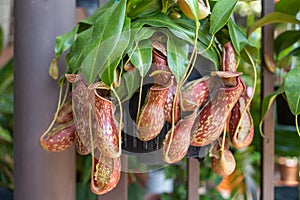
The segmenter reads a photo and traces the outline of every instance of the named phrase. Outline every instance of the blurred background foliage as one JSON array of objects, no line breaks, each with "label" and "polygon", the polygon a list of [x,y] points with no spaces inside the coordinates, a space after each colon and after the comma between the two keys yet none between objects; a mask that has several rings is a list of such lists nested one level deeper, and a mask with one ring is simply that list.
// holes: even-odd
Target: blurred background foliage
[{"label": "blurred background foliage", "polygon": [[[0,81],[1,79],[0,86],[0,153],[0,186],[7,188],[13,189],[13,60],[11,60],[3,66],[0,66]],[[0,25],[0,54],[3,48],[4,34]]]}]

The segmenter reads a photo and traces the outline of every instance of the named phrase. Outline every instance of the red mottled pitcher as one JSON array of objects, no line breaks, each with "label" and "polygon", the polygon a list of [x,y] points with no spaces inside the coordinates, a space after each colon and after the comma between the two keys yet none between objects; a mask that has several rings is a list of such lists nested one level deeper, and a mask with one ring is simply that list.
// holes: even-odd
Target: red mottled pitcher
[{"label": "red mottled pitcher", "polygon": [[209,86],[210,78],[209,76],[205,76],[205,77],[192,81],[185,85],[182,90],[181,95],[181,106],[183,111],[194,111],[197,107],[201,107],[206,101],[208,97],[209,93]]},{"label": "red mottled pitcher", "polygon": [[94,131],[95,129],[95,145],[98,147],[102,154],[108,157],[112,158],[119,157],[121,153],[119,146],[119,135],[118,137],[119,130],[114,117],[114,112],[113,105],[112,101],[109,100],[104,97],[101,96],[97,90],[98,89],[94,89],[94,99],[93,108],[95,115],[95,121],[96,125]]},{"label": "red mottled pitcher", "polygon": [[[247,103],[247,99],[246,96],[242,95],[232,110],[230,119],[229,124],[229,130],[230,138],[231,142],[235,148],[241,148],[246,147],[250,145],[253,139],[254,135],[254,125],[251,113],[250,113],[249,109],[247,109],[242,118],[241,115],[245,108]],[[239,125],[239,123],[240,119],[241,121]]]},{"label": "red mottled pitcher", "polygon": [[167,134],[163,144],[163,160],[168,163],[174,163],[178,162],[182,160],[186,154],[190,145],[190,137],[191,129],[194,123],[196,116],[196,112],[195,112],[190,115],[179,121],[176,125],[174,129],[173,137],[171,139],[172,130],[170,129]]},{"label": "red mottled pitcher", "polygon": [[109,158],[98,152],[95,153],[99,155],[94,155],[98,158],[93,157],[92,163],[92,167],[91,180],[90,187],[92,192],[98,195],[104,194],[110,191],[115,188],[119,181],[121,173],[121,164],[120,157],[116,158]]},{"label": "red mottled pitcher", "polygon": [[55,127],[49,132],[43,134],[40,138],[40,143],[43,148],[44,149],[51,152],[59,152],[63,151],[67,149],[72,145],[75,138],[75,126],[72,120],[70,122],[63,124],[61,124]]},{"label": "red mottled pitcher", "polygon": [[156,85],[153,85],[148,92],[145,103],[142,109],[138,118],[137,127],[137,136],[140,140],[144,141],[148,141],[156,137],[161,131],[165,123],[165,118],[164,107],[165,103],[168,93],[169,87],[164,87]]},{"label": "red mottled pitcher", "polygon": [[86,150],[86,153],[90,153],[92,150],[91,140],[90,133],[89,122],[90,118],[89,113],[89,105],[92,93],[91,92],[88,88],[86,83],[82,80],[81,76],[76,74],[66,74],[65,76],[69,82],[70,82],[74,84],[76,83],[76,85],[72,92],[72,99],[74,123],[76,127],[77,136],[80,138],[80,144],[84,146]]},{"label": "red mottled pitcher", "polygon": [[229,149],[229,143],[227,139],[226,137],[226,139],[224,147],[224,149],[222,149],[222,140],[220,137],[214,144],[214,145],[210,153],[210,159],[212,168],[214,172],[220,176],[227,176],[233,173],[236,167],[236,162],[234,157],[232,153]]},{"label": "red mottled pitcher", "polygon": [[157,50],[153,49],[152,52],[152,70],[153,72],[158,71],[160,72],[154,76],[154,84],[163,85],[165,85],[169,83],[171,76],[171,72],[168,66],[167,61],[167,57],[163,55],[160,54]]},{"label": "red mottled pitcher", "polygon": [[237,66],[236,60],[235,57],[235,51],[233,46],[231,42],[227,42],[223,47],[223,54],[222,65],[223,71],[227,71],[236,72]]},{"label": "red mottled pitcher", "polygon": [[[174,77],[171,77],[171,85],[168,91],[168,93],[164,107],[165,114],[166,118],[166,121],[171,124],[172,122],[173,107],[175,95],[177,85],[174,79]],[[174,122],[177,123],[180,119],[181,115],[180,111],[180,100],[178,96],[175,104],[174,113]]]},{"label": "red mottled pitcher", "polygon": [[196,119],[192,129],[191,136],[191,145],[196,146],[203,146],[208,144],[216,140],[220,135],[223,131],[225,124],[226,120],[232,109],[238,100],[244,90],[244,85],[239,76],[238,77],[239,73],[227,72],[219,72],[216,74],[222,78],[225,85],[217,90],[210,100],[208,104],[201,110]]}]

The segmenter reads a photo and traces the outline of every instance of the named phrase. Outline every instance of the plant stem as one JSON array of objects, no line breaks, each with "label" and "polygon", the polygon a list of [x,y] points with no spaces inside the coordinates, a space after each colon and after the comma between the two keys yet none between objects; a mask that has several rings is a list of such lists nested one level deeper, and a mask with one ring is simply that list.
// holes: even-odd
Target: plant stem
[{"label": "plant stem", "polygon": [[41,141],[44,137],[44,136],[48,134],[48,133],[51,129],[55,123],[56,120],[58,115],[59,110],[61,107],[61,99],[62,97],[63,85],[60,86],[59,95],[58,102],[56,111],[55,112],[54,117],[51,123],[44,133],[42,135],[40,138]]},{"label": "plant stem", "polygon": [[300,133],[298,121],[298,114],[296,114],[295,117],[295,123],[297,132],[300,138]]},{"label": "plant stem", "polygon": [[67,81],[66,86],[66,87],[63,99],[61,103],[60,108],[64,105],[65,102],[68,95],[69,89],[69,84]]},{"label": "plant stem", "polygon": [[136,123],[138,127],[139,125],[139,118],[141,106],[142,93],[143,83],[144,78],[142,76],[141,78],[140,88],[139,92],[138,107],[136,119]]},{"label": "plant stem", "polygon": [[94,156],[94,149],[93,136],[92,131],[93,133],[92,126],[92,104],[91,106],[90,101],[88,105],[89,107],[89,122],[88,120],[89,126],[89,132],[91,144],[92,152],[91,150],[92,159]]},{"label": "plant stem", "polygon": [[238,123],[237,127],[234,134],[234,138],[236,136],[238,131],[241,124],[242,119],[244,115],[246,112],[246,111],[250,105],[253,98],[255,94],[256,87],[257,81],[257,72],[255,64],[249,52],[245,49],[245,51],[250,61],[253,68],[254,75],[254,79],[252,95],[251,96],[246,104],[246,105],[241,114],[240,119]]},{"label": "plant stem", "polygon": [[198,37],[199,23],[196,19],[195,21],[196,27],[195,34],[194,47],[192,52],[191,57],[187,65],[182,77],[176,87],[173,103],[172,108],[172,124],[171,128],[170,139],[169,144],[166,151],[166,155],[168,155],[173,138],[174,134],[175,124],[175,110],[177,102],[178,95],[181,87],[186,79],[186,76],[189,75],[193,68],[196,60],[197,44]]},{"label": "plant stem", "polygon": [[220,148],[221,155],[221,157],[224,151],[225,146],[226,134],[226,122],[225,122],[223,134],[222,143],[221,150]]},{"label": "plant stem", "polygon": [[95,162],[94,155],[95,157],[94,148],[93,138],[92,129],[92,106],[89,101],[89,103],[88,103],[89,107],[89,123],[88,121],[89,125],[89,132],[91,144],[91,149],[92,147],[91,151],[92,159],[92,165],[91,180],[94,180],[95,178],[94,176],[93,178]]},{"label": "plant stem", "polygon": [[118,135],[119,139],[118,137],[119,141],[119,150],[118,155],[121,155],[122,147],[121,149],[122,141],[121,135],[122,131],[122,127],[123,115],[123,111],[121,101],[117,93],[112,86],[111,89],[116,97],[118,101],[120,108],[120,115],[119,126]]}]

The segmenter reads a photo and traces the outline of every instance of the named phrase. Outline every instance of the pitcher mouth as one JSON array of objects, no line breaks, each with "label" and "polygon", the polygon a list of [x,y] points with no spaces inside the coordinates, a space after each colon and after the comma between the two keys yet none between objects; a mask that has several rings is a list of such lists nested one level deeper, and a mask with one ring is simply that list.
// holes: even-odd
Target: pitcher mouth
[{"label": "pitcher mouth", "polygon": [[94,93],[97,97],[98,98],[105,102],[109,104],[112,104],[111,96],[109,96],[109,90],[103,89],[94,89]]}]

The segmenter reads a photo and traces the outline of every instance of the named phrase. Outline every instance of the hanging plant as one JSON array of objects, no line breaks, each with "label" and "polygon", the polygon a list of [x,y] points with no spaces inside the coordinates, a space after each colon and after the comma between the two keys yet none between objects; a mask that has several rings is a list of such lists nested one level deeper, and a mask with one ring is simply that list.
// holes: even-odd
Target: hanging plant
[{"label": "hanging plant", "polygon": [[[217,1],[187,0],[170,1],[166,0],[124,0],[116,1],[110,0],[90,16],[80,22],[69,32],[57,37],[54,50],[55,54],[49,69],[51,77],[56,78],[59,73],[57,63],[63,53],[67,51],[66,68],[59,80],[60,92],[57,109],[52,123],[40,138],[40,143],[44,149],[55,152],[65,150],[75,141],[77,151],[80,155],[93,154],[91,188],[95,194],[102,194],[114,189],[119,179],[121,168],[120,157],[126,144],[127,131],[137,143],[148,144],[161,138],[164,142],[158,142],[154,150],[162,149],[162,158],[167,164],[181,161],[187,154],[189,147],[199,147],[210,144],[214,147],[211,156],[214,170],[220,175],[229,175],[234,169],[234,158],[229,149],[229,138],[236,149],[251,144],[253,136],[253,123],[249,108],[252,97],[245,97],[246,86],[241,77],[236,59],[242,59],[251,64],[255,70],[254,61],[257,51],[230,17],[238,0],[221,0]],[[195,80],[190,80],[196,66],[196,60],[201,56],[209,60],[215,67]],[[129,117],[135,122],[134,127],[128,131],[127,121],[123,119]],[[134,114],[123,117],[126,110]],[[256,71],[255,73],[254,89],[256,82]]]}]

